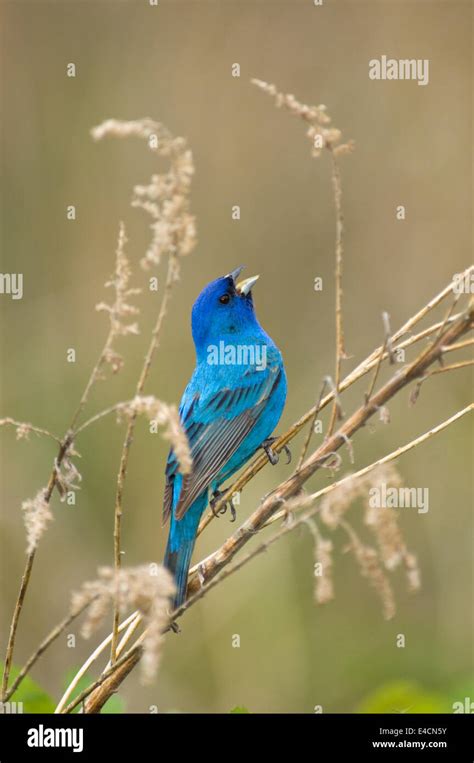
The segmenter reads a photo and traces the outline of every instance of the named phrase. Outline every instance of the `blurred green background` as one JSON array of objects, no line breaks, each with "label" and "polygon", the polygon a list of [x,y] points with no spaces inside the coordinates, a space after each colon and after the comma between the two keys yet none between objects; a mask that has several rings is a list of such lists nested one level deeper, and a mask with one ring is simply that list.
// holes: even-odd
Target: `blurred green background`
[{"label": "blurred green background", "polygon": [[[106,333],[106,317],[95,312],[112,269],[119,219],[125,220],[136,286],[149,278],[137,267],[149,240],[148,217],[129,206],[132,186],[160,168],[141,141],[92,142],[88,130],[106,118],[154,117],[190,142],[196,165],[191,204],[198,221],[199,246],[183,264],[146,392],[177,404],[195,362],[188,321],[193,300],[207,282],[244,262],[247,275],[262,274],[254,295],[260,320],[284,352],[290,393],[281,425],[282,431],[312,405],[322,377],[334,369],[334,216],[328,156],[311,161],[304,126],[250,84],[250,77],[263,78],[308,103],[326,103],[334,125],[356,141],[356,153],[342,159],[345,221],[344,306],[348,371],[382,341],[381,311],[388,310],[394,330],[469,263],[471,252],[471,4],[466,2],[327,2],[316,8],[310,0],[268,1],[162,0],[153,8],[145,1],[3,2],[1,6],[2,50],[2,272],[24,273],[24,297],[20,302],[1,296],[2,385],[0,413],[64,432]],[[134,673],[119,692],[126,710],[227,712],[237,705],[255,712],[312,712],[317,704],[325,711],[451,709],[452,701],[469,696],[473,661],[472,491],[470,422],[467,417],[399,462],[406,485],[430,488],[430,512],[405,511],[400,521],[409,547],[419,555],[424,588],[416,597],[407,594],[402,574],[395,575],[397,618],[384,623],[379,603],[336,534],[335,601],[321,608],[313,605],[313,555],[311,534],[297,531],[211,593],[182,620],[182,634],[168,637],[157,684],[145,690]],[[105,419],[78,442],[83,483],[74,508],[54,500],[54,519],[41,544],[20,625],[16,661],[20,663],[67,610],[71,590],[94,577],[98,566],[112,563],[113,494],[124,429]],[[20,504],[46,483],[55,450],[47,441],[16,442],[14,432],[1,430],[1,604],[3,645],[26,556]],[[165,543],[161,507],[166,445],[140,422],[126,486],[123,542],[128,566],[161,559]],[[375,422],[355,437],[355,469],[392,450],[455,412],[469,401],[472,378],[467,369],[433,378],[410,409],[406,390],[390,403],[391,425]],[[95,389],[89,412],[131,396],[157,306],[156,294],[141,297],[140,336],[123,339],[124,370]],[[99,637],[68,649],[65,637],[34,669],[33,678],[57,698],[69,669],[82,663]],[[368,60],[382,55],[430,59],[430,83],[369,81]],[[239,517],[245,517],[265,493],[290,473],[283,462],[260,473],[243,494]],[[235,527],[222,517],[199,539],[195,560],[214,550]],[[362,400],[366,380],[343,396],[346,413]],[[308,484],[315,490],[332,478],[323,471]],[[77,221],[66,220],[66,206],[76,204]],[[406,221],[396,221],[395,207],[406,205]],[[314,276],[323,276],[323,293],[313,292]],[[76,348],[77,364],[65,362],[68,347]],[[241,221],[231,221],[231,206],[241,205]],[[76,79],[65,77],[68,62],[76,63]],[[231,78],[231,64],[240,63],[241,78]],[[406,648],[395,647],[398,633],[406,634]],[[232,648],[232,635],[240,634],[241,648]],[[350,510],[360,527],[361,507]],[[351,468],[345,452],[343,472]],[[301,438],[292,445],[297,457]]]}]

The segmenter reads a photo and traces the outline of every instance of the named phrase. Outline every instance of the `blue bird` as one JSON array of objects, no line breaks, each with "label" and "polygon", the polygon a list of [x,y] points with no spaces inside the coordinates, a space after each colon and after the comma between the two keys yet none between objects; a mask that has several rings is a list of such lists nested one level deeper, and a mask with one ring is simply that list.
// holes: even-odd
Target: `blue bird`
[{"label": "blue bird", "polygon": [[279,421],[286,399],[287,383],[281,352],[260,325],[255,314],[251,289],[259,276],[236,283],[242,266],[230,273],[208,284],[197,298],[192,310],[192,332],[196,353],[196,367],[183,395],[179,410],[181,423],[189,441],[193,463],[191,473],[183,476],[179,471],[179,466],[172,448],[167,461],[163,513],[163,525],[170,517],[170,528],[164,564],[175,577],[177,589],[174,605],[179,607],[186,599],[187,577],[200,519],[209,502],[212,507],[219,494],[219,486],[244,465],[259,448],[264,448],[270,461],[276,463],[276,455],[271,448],[271,434]]}]

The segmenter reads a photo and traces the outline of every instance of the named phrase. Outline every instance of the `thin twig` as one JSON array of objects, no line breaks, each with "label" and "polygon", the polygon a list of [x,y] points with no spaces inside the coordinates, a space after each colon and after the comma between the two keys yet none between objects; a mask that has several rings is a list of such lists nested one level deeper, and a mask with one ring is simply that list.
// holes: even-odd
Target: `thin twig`
[{"label": "thin twig", "polygon": [[[55,710],[55,713],[62,713],[67,701],[82,678],[90,667],[102,653],[112,640],[112,632],[100,644],[87,659],[76,674],[66,689]],[[120,624],[119,631],[124,630],[134,619],[137,613],[132,613],[125,621]]]},{"label": "thin twig", "polygon": [[[123,509],[122,510],[124,484],[127,472],[130,450],[133,440],[137,416],[135,411],[129,418],[125,437],[123,445],[117,481],[114,518],[114,565],[117,578],[117,589],[119,584],[118,575],[121,568],[121,528]],[[136,387],[136,395],[142,395],[153,357],[159,344],[160,334],[164,318],[166,314],[173,284],[177,275],[177,255],[173,253],[169,255],[166,282],[164,292],[156,322],[152,332],[151,339],[141,372]],[[118,633],[120,618],[120,605],[118,591],[114,601],[113,630],[111,645],[111,662],[115,662],[116,656]]]},{"label": "thin twig", "polygon": [[2,702],[7,694],[9,676],[11,668],[13,657],[16,634],[19,620],[29,582],[34,561],[36,549],[33,549],[28,556],[25,568],[22,576],[19,593],[16,601],[12,619],[10,626],[9,638],[7,646],[2,683]]},{"label": "thin twig", "polygon": [[[5,661],[2,682],[2,701],[5,696],[8,689],[8,684],[11,667],[13,659],[16,635],[19,621],[21,613],[32,572],[36,551],[36,546],[28,554],[23,574],[21,580],[19,592],[15,603],[14,610],[10,626],[9,636],[6,651]],[[44,495],[44,499],[45,504],[49,504],[57,479],[57,471],[55,467],[50,476]],[[56,461],[57,465],[61,463],[70,445],[70,441],[67,437],[60,447]]]},{"label": "thin twig", "polygon": [[455,344],[447,348],[446,348],[445,352],[450,352],[463,349],[474,344],[474,338],[471,338]]},{"label": "thin twig", "polygon": [[424,376],[424,380],[431,376],[446,372],[463,368],[474,365],[474,360],[466,360],[462,361],[449,365],[434,369]]},{"label": "thin twig", "polygon": [[[101,706],[109,699],[116,690],[115,686],[118,686],[126,676],[121,676],[121,669],[130,663],[132,668],[140,659],[142,648],[141,644],[144,639],[145,634],[142,634],[134,646],[115,662],[109,670],[104,672],[101,676],[88,687],[78,694],[76,698],[60,712],[64,714],[68,714],[84,701],[94,690],[99,688],[109,679],[113,680],[112,688],[107,692],[107,696]],[[87,713],[98,712],[94,710],[85,708]]]},{"label": "thin twig", "polygon": [[341,364],[346,355],[344,345],[344,335],[342,309],[342,283],[343,261],[343,242],[344,222],[342,210],[342,187],[339,166],[334,151],[331,146],[330,150],[332,162],[332,178],[336,216],[336,237],[335,252],[336,258],[335,279],[336,295],[335,306],[336,340],[335,397],[327,432],[325,437],[331,437],[337,420],[342,415],[337,400],[340,391],[341,373]]},{"label": "thin twig", "polygon": [[328,384],[328,377],[324,377],[323,381],[314,411],[314,414],[311,419],[307,434],[298,462],[296,469],[297,471],[299,469],[305,458],[311,439],[314,428],[321,406],[321,404],[325,389]]},{"label": "thin twig", "polygon": [[371,396],[375,387],[383,358],[386,350],[388,350],[388,355],[392,364],[393,362],[393,351],[390,340],[390,326],[388,313],[385,312],[382,314],[384,326],[384,342],[380,352],[378,361],[375,367],[374,373],[372,377],[371,383],[365,397],[366,405],[370,400]]},{"label": "thin twig", "polygon": [[61,439],[46,429],[34,426],[26,422],[21,422],[9,417],[0,419],[0,426],[12,426],[22,433],[26,436],[31,432],[51,438],[59,444],[61,443]]},{"label": "thin twig", "polygon": [[32,667],[36,663],[40,657],[47,649],[61,634],[68,626],[72,622],[92,603],[93,598],[83,604],[80,608],[69,613],[58,625],[54,627],[28,659],[9,688],[6,692],[4,701],[6,701],[12,696]]}]

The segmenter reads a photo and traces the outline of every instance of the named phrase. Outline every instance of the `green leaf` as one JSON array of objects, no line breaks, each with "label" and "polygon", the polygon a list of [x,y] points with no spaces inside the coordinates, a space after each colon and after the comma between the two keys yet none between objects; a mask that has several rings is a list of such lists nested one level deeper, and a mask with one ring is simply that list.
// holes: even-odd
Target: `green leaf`
[{"label": "green leaf", "polygon": [[446,699],[441,695],[433,691],[426,690],[414,682],[406,680],[401,680],[388,683],[373,692],[362,701],[356,709],[356,712],[365,713],[441,713],[450,711]]},{"label": "green leaf", "polygon": [[242,706],[237,706],[230,710],[231,715],[232,714],[247,714],[251,712],[246,708],[247,707]]},{"label": "green leaf", "polygon": [[[10,702],[23,703],[23,713],[53,713],[55,708],[56,704],[49,694],[32,679],[28,676],[25,676],[20,685],[9,700]],[[13,665],[10,674],[10,680],[10,685],[20,672],[20,667]],[[0,665],[3,674],[3,661]]]}]

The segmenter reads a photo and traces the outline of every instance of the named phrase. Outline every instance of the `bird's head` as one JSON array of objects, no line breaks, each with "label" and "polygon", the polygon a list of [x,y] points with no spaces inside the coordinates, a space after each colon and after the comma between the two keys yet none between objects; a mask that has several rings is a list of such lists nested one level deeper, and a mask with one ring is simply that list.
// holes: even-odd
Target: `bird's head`
[{"label": "bird's head", "polygon": [[251,289],[257,280],[259,276],[254,276],[237,283],[237,280],[244,266],[240,266],[230,273],[213,281],[206,286],[199,295],[194,304],[192,312],[192,331],[195,344],[198,351],[211,343],[215,343],[221,338],[239,334],[248,329],[258,325],[255,314]]}]

